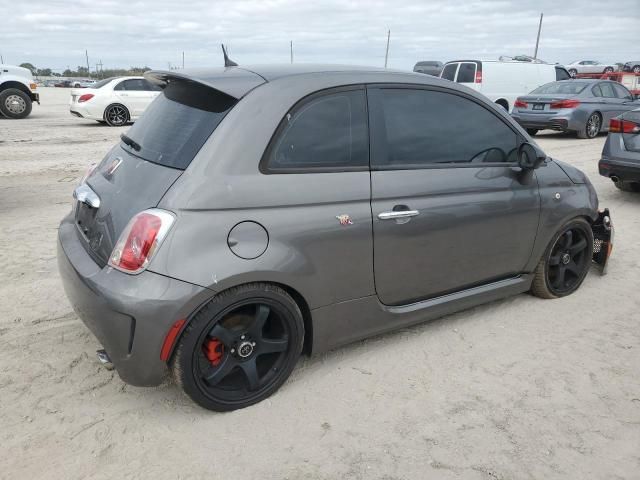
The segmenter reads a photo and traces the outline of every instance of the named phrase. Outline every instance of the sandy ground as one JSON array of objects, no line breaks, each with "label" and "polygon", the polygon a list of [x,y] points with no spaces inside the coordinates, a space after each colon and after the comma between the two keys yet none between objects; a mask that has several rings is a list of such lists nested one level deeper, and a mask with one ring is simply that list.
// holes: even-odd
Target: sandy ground
[{"label": "sandy ground", "polygon": [[628,479],[640,477],[640,195],[619,192],[609,181],[597,175],[597,162],[605,137],[585,141],[554,133],[539,136],[539,142],[548,153],[584,169],[596,186],[603,206],[610,206],[617,229],[615,251],[607,277],[592,271],[579,291],[566,299],[548,301],[522,295],[360,343],[315,358],[302,360],[291,378],[273,398],[245,410],[224,414],[209,413],[191,403],[172,383],[151,390],[126,386],[115,373],[101,368],[94,356],[99,344],[72,312],[59,280],[55,257],[56,227],[70,207],[72,189],[87,164],[100,160],[124,129],[113,129],[72,117],[67,112],[68,90],[44,88],[31,116],[23,121],[0,120],[0,478],[99,478],[422,479]]}]

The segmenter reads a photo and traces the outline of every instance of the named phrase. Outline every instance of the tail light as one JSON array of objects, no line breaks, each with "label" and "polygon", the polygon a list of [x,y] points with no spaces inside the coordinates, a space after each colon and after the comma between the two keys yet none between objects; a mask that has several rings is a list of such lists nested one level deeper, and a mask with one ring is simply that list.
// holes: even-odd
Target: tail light
[{"label": "tail light", "polygon": [[570,100],[563,100],[552,102],[551,101],[550,108],[551,109],[568,109],[577,108],[580,104],[581,103],[577,100],[573,100],[569,99]]},{"label": "tail light", "polygon": [[614,118],[610,120],[609,127],[609,132],[618,133],[629,133],[633,134],[640,133],[640,124],[626,120]]},{"label": "tail light", "polygon": [[78,100],[78,103],[82,103],[91,100],[94,96],[94,94],[84,94],[80,96]]},{"label": "tail light", "polygon": [[519,108],[526,108],[528,107],[528,103],[518,98],[516,101],[515,100],[514,107]]},{"label": "tail light", "polygon": [[475,83],[482,83],[482,72],[481,70],[477,70],[475,76]]},{"label": "tail light", "polygon": [[108,262],[110,266],[128,274],[137,274],[145,270],[175,221],[174,215],[168,211],[154,208],[139,213],[132,218],[121,234],[115,246]]}]

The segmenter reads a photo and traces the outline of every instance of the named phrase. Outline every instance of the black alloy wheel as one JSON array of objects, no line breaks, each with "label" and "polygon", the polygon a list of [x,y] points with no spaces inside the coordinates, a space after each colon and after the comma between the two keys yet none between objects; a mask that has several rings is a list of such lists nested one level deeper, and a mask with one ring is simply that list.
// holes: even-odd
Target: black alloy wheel
[{"label": "black alloy wheel", "polygon": [[612,73],[614,71],[613,67],[607,67],[604,69],[604,73]]},{"label": "black alloy wheel", "polygon": [[277,390],[290,374],[301,352],[304,335],[302,316],[297,305],[285,291],[272,285],[257,284],[239,287],[223,293],[206,306],[194,318],[180,340],[172,363],[174,377],[188,395],[203,407],[213,410],[224,411],[247,407],[262,400]]},{"label": "black alloy wheel", "polygon": [[532,293],[543,298],[556,298],[568,295],[577,290],[586,276],[592,262],[593,250],[593,234],[590,226],[584,219],[576,219],[568,224],[555,236],[551,246],[547,249],[536,270],[534,281],[532,285]]},{"label": "black alloy wheel", "polygon": [[115,104],[116,105],[111,105],[105,110],[104,117],[105,122],[110,126],[123,126],[128,122],[129,118],[129,112],[125,107],[121,105]]}]

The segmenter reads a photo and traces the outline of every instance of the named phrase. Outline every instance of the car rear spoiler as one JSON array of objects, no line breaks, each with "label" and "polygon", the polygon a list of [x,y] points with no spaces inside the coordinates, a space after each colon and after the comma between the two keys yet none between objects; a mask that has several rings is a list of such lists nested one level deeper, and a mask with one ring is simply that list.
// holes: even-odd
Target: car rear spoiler
[{"label": "car rear spoiler", "polygon": [[255,88],[266,82],[264,78],[248,70],[238,67],[232,67],[228,68],[190,69],[175,71],[153,70],[145,73],[144,76],[147,80],[163,89],[170,81],[186,81],[195,82],[214,89],[239,100],[249,92]]}]

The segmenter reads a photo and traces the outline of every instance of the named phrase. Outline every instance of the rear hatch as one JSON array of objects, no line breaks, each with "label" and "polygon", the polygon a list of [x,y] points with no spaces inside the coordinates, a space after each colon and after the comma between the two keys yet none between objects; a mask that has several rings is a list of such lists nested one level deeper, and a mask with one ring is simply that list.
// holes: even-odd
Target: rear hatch
[{"label": "rear hatch", "polygon": [[164,90],[122,138],[121,142],[112,149],[85,181],[100,199],[98,209],[78,201],[75,206],[75,221],[86,250],[101,267],[105,266],[119,236],[131,218],[141,211],[156,206],[173,183],[177,180],[224,117],[237,102],[236,98],[213,88],[181,77],[163,85]]}]

